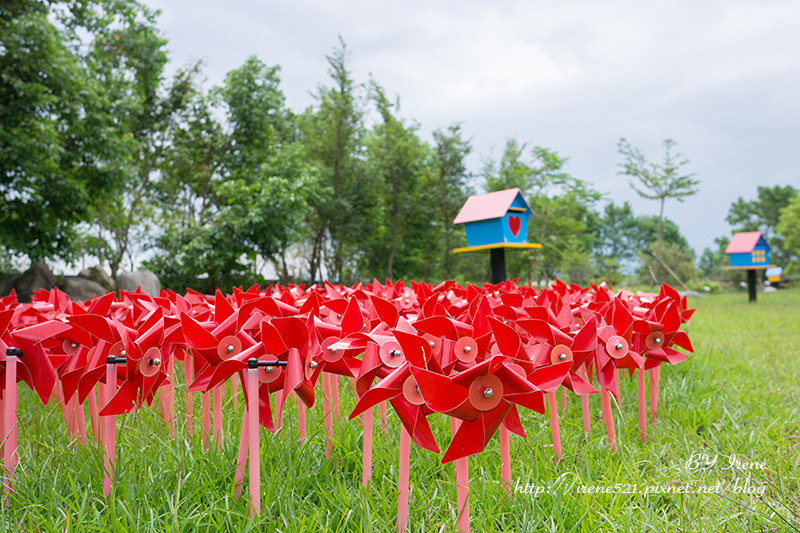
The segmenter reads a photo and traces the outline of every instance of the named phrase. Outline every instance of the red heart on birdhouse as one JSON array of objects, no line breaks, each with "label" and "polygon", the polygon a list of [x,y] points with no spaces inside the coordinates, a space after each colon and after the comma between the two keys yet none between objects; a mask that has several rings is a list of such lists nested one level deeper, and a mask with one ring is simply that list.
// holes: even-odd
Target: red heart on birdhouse
[{"label": "red heart on birdhouse", "polygon": [[521,227],[521,220],[519,216],[515,215],[510,215],[508,218],[509,229],[514,237],[518,237]]}]

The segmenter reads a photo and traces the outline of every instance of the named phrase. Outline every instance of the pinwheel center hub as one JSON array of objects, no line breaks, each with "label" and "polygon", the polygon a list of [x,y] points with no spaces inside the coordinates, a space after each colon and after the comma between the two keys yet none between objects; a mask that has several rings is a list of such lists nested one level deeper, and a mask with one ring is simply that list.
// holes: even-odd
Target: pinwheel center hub
[{"label": "pinwheel center hub", "polygon": [[331,354],[336,354],[338,350],[336,349],[338,348],[330,347],[329,350]]},{"label": "pinwheel center hub", "polygon": [[617,343],[615,346],[615,349],[618,350],[622,350],[624,347],[625,346],[621,343]]},{"label": "pinwheel center hub", "polygon": [[652,341],[656,344],[661,344],[662,340],[660,337],[657,337]]},{"label": "pinwheel center hub", "polygon": [[74,342],[70,344],[72,349],[76,349],[78,348],[78,344]]},{"label": "pinwheel center hub", "polygon": [[309,367],[313,369],[316,369],[318,367],[318,363],[316,361],[312,361],[309,363]]},{"label": "pinwheel center hub", "polygon": [[563,361],[567,359],[567,355],[566,353],[562,353],[558,355],[559,360]]},{"label": "pinwheel center hub", "polygon": [[227,345],[226,349],[225,349],[227,353],[232,353],[234,350],[235,349],[233,345]]},{"label": "pinwheel center hub", "polygon": [[473,350],[472,349],[470,346],[465,346],[463,350],[463,352],[468,354],[469,353]]},{"label": "pinwheel center hub", "polygon": [[487,374],[474,379],[469,388],[469,401],[476,410],[483,412],[489,411],[497,407],[503,399],[504,386],[500,379],[495,375],[491,374]]},{"label": "pinwheel center hub", "polygon": [[121,349],[119,353],[119,356],[125,358],[123,357],[127,357],[127,353],[125,349]]},{"label": "pinwheel center hub", "polygon": [[149,360],[149,364],[152,366],[158,366],[161,364],[161,360],[158,358],[153,358]]},{"label": "pinwheel center hub", "polygon": [[265,367],[265,372],[269,374],[272,374],[274,371],[274,367]]},{"label": "pinwheel center hub", "polygon": [[391,349],[390,354],[392,357],[399,357],[402,355],[402,351],[400,350],[392,350]]}]

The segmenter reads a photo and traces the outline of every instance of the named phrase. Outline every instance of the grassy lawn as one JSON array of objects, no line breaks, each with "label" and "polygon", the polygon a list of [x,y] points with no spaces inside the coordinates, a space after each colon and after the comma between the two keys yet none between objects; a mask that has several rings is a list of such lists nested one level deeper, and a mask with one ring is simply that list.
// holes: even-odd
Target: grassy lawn
[{"label": "grassy lawn", "polygon": [[[800,411],[800,289],[787,289],[775,294],[759,294],[758,304],[748,304],[745,293],[715,295],[689,303],[698,309],[688,327],[696,355],[678,366],[662,368],[659,418],[644,443],[639,439],[635,380],[623,379],[621,405],[614,411],[620,450],[611,455],[601,421],[599,394],[592,397],[593,432],[584,435],[579,400],[573,396],[560,418],[564,455],[560,463],[554,460],[547,419],[530,411],[521,415],[529,438],[512,437],[513,477],[544,492],[505,497],[501,486],[499,442],[495,438],[481,455],[470,458],[472,531],[780,531],[800,529],[799,479]],[[236,411],[230,398],[225,403],[227,429],[223,447],[204,453],[198,433],[190,438],[183,426],[183,389],[178,390],[179,429],[173,439],[153,408],[118,418],[117,443],[117,484],[108,502],[102,496],[102,457],[96,446],[70,443],[60,410],[54,403],[44,408],[32,392],[20,386],[20,463],[16,490],[0,509],[3,530],[87,531],[391,531],[395,528],[399,423],[390,408],[388,431],[375,430],[373,484],[366,489],[361,486],[361,423],[345,418],[353,405],[352,388],[342,380],[342,416],[335,424],[334,460],[325,460],[321,402],[308,414],[309,441],[298,446],[295,408],[288,404],[282,431],[277,434],[261,433],[263,517],[251,520],[246,487],[242,501],[235,498],[233,481],[242,405]],[[414,447],[411,455],[410,531],[454,531],[456,526],[454,466],[440,464],[438,456]],[[442,417],[432,416],[432,423],[442,450],[449,442],[449,423]],[[730,468],[731,454],[742,461],[764,463],[753,468]],[[680,493],[712,486],[717,493]],[[596,486],[621,493],[589,494]]]}]

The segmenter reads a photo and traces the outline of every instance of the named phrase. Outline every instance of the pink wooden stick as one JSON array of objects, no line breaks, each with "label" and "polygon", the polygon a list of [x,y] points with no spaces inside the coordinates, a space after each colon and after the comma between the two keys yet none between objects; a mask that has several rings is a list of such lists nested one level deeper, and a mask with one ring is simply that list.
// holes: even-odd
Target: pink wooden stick
[{"label": "pink wooden stick", "polygon": [[640,437],[644,442],[646,439],[646,401],[645,370],[640,368],[637,372],[638,404],[639,412],[639,421]]},{"label": "pink wooden stick", "polygon": [[248,419],[249,409],[244,409],[240,437],[237,459],[237,465],[235,473],[235,498],[240,498],[243,487],[244,479],[247,468],[248,439],[249,435]]},{"label": "pink wooden stick", "polygon": [[329,458],[331,455],[333,435],[333,425],[331,399],[331,375],[328,373],[323,373],[323,407],[324,423],[326,435],[325,446],[325,457]]},{"label": "pink wooden stick", "polygon": [[73,397],[74,405],[74,409],[76,413],[77,425],[77,430],[81,445],[86,445],[88,441],[87,436],[85,414],[84,410],[83,405],[78,402],[78,396],[76,393]]},{"label": "pink wooden stick", "polygon": [[10,493],[13,488],[14,482],[14,473],[18,458],[17,453],[17,415],[16,411],[17,403],[17,386],[16,382],[17,370],[17,356],[12,355],[8,355],[6,359],[4,402],[4,411],[3,420],[4,424],[3,433],[3,437],[5,441],[3,448],[3,455],[5,478],[4,489],[6,493]]},{"label": "pink wooden stick", "polygon": [[650,401],[651,423],[655,423],[657,419],[657,413],[659,394],[660,370],[660,366],[656,366],[648,371],[650,380]]},{"label": "pink wooden stick", "polygon": [[601,404],[603,416],[606,426],[609,443],[612,449],[612,453],[617,452],[617,447],[614,423],[610,400],[610,393],[608,389],[604,387],[601,387]]},{"label": "pink wooden stick", "polygon": [[362,455],[362,485],[367,486],[371,480],[372,470],[373,426],[373,418],[374,408],[371,407],[363,413],[362,424],[363,432]]},{"label": "pink wooden stick", "polygon": [[193,356],[186,351],[184,359],[185,369],[185,404],[186,402],[185,413],[188,435],[193,436],[193,394],[188,391],[188,387],[194,380]]},{"label": "pink wooden stick", "polygon": [[455,460],[457,491],[458,529],[458,533],[469,533],[470,529],[470,511],[468,494],[469,492],[469,480],[468,457]]},{"label": "pink wooden stick", "polygon": [[560,459],[562,455],[562,451],[558,415],[557,400],[555,391],[550,391],[546,393],[548,400],[548,406],[553,446],[556,457]]},{"label": "pink wooden stick", "polygon": [[93,441],[98,442],[100,438],[99,427],[100,427],[96,393],[96,388],[92,388],[88,396],[88,402],[92,431]]},{"label": "pink wooden stick", "polygon": [[249,474],[249,487],[251,499],[251,513],[260,516],[261,512],[260,476],[259,459],[259,423],[258,419],[259,401],[258,389],[259,385],[257,368],[249,368],[247,371],[247,381],[248,395],[249,399],[247,413],[248,422]]},{"label": "pink wooden stick", "polygon": [[561,390],[561,410],[566,411],[568,404],[567,395],[567,391],[566,387],[562,387]]},{"label": "pink wooden stick", "polygon": [[[585,394],[581,396],[583,420],[584,432],[589,433],[591,429],[591,417],[589,395]],[[588,380],[588,374],[585,367],[582,367],[584,377]]]},{"label": "pink wooden stick", "polygon": [[223,444],[222,411],[222,402],[224,391],[224,382],[220,386],[213,390],[213,422],[214,434],[218,448],[221,448]]},{"label": "pink wooden stick", "polygon": [[203,414],[202,437],[204,448],[208,452],[211,438],[211,432],[210,397],[210,392],[202,392],[202,408]]},{"label": "pink wooden stick", "polygon": [[233,401],[234,409],[238,408],[238,375],[234,374],[231,378],[231,394]]},{"label": "pink wooden stick", "polygon": [[307,408],[304,402],[298,398],[297,404],[298,414],[298,430],[299,440],[301,445],[305,443],[307,436]]},{"label": "pink wooden stick", "polygon": [[332,385],[332,403],[334,411],[334,417],[339,420],[340,417],[340,412],[339,389],[339,380],[338,375],[331,375]]},{"label": "pink wooden stick", "polygon": [[[458,533],[469,533],[470,529],[469,523],[470,519],[470,515],[468,495],[469,487],[468,457],[454,460],[457,493]],[[451,435],[455,434],[461,423],[458,418],[450,417]]]},{"label": "pink wooden stick", "polygon": [[174,417],[175,413],[174,406],[174,395],[175,388],[174,377],[174,357],[170,357],[167,366],[167,373],[169,377],[169,382],[165,383],[161,388],[161,394],[159,398],[159,403],[161,411],[162,419],[167,423],[169,432],[171,437],[175,437],[175,422]]},{"label": "pink wooden stick", "polygon": [[405,428],[401,423],[398,478],[398,490],[399,488],[398,498],[397,531],[401,532],[405,531],[408,517],[409,499],[409,480],[410,458],[410,449],[411,437]]},{"label": "pink wooden stick", "polygon": [[382,429],[385,433],[388,431],[387,426],[387,405],[385,401],[380,403],[379,407],[381,424]]},{"label": "pink wooden stick", "polygon": [[[104,452],[104,466],[105,470],[104,479],[104,497],[109,497],[114,476],[115,454],[115,415],[109,415],[104,417],[104,436],[103,440]],[[106,383],[103,388],[104,392],[103,404],[104,408],[111,400],[116,390],[117,370],[116,364],[106,364]]]},{"label": "pink wooden stick", "polygon": [[513,492],[512,488],[511,469],[510,444],[510,433],[503,423],[501,424],[499,430],[499,436],[501,452],[501,474],[503,489],[507,496],[511,499]]},{"label": "pink wooden stick", "polygon": [[282,428],[282,422],[283,412],[284,406],[288,398],[292,391],[290,391],[285,388],[278,392],[278,395],[282,398],[276,401],[275,410],[276,416],[275,423],[275,427],[276,431]]}]

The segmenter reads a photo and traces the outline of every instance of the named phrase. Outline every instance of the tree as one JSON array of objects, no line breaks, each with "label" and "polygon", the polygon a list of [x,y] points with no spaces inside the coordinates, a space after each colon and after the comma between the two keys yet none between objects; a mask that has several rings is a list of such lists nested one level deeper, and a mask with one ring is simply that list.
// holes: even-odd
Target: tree
[{"label": "tree", "polygon": [[598,273],[614,285],[621,280],[623,272],[637,257],[637,251],[641,246],[640,227],[628,201],[619,206],[611,202],[604,206],[602,213],[596,219],[594,226],[595,239],[594,244],[594,259],[598,266]]},{"label": "tree", "polygon": [[[368,166],[370,173],[378,179],[381,187],[380,206],[380,226],[375,227],[368,252],[369,264],[374,268],[383,261],[386,277],[392,279],[398,271],[395,267],[397,253],[404,245],[404,238],[410,234],[407,230],[407,223],[420,213],[428,202],[423,201],[425,196],[431,197],[420,185],[429,170],[427,164],[430,158],[430,148],[416,136],[417,125],[406,126],[394,113],[400,104],[390,102],[381,86],[373,80],[371,86],[371,95],[380,119],[370,133],[368,143]],[[407,260],[412,256],[406,252],[401,259]]]},{"label": "tree", "polygon": [[98,208],[113,198],[125,179],[125,156],[128,139],[120,136],[115,124],[113,101],[101,80],[95,78],[79,35],[96,35],[104,20],[123,9],[137,9],[134,1],[121,1],[109,7],[103,2],[49,3],[21,0],[3,6],[0,17],[0,141],[0,246],[25,255],[33,261],[51,258],[74,259],[80,252],[75,249],[76,225],[91,220]]},{"label": "tree", "polygon": [[347,262],[353,251],[365,238],[365,221],[374,206],[374,190],[365,170],[363,110],[358,97],[357,87],[347,66],[348,50],[341,36],[338,47],[327,58],[332,87],[319,86],[316,95],[317,107],[308,109],[300,118],[302,137],[310,162],[320,170],[320,186],[316,194],[309,197],[310,209],[306,221],[310,236],[310,250],[306,260],[310,283],[317,280],[323,261],[327,257],[328,276],[339,281],[344,281]]},{"label": "tree", "polygon": [[439,130],[434,131],[433,136],[435,145],[433,163],[434,169],[428,187],[435,199],[439,220],[441,221],[444,244],[442,265],[444,279],[452,279],[452,243],[456,229],[452,222],[469,194],[468,182],[470,174],[466,167],[465,160],[472,150],[469,140],[464,139],[460,125],[454,124],[449,126],[446,132]]},{"label": "tree", "polygon": [[[665,150],[664,160],[661,164],[648,162],[641,150],[633,147],[625,138],[621,138],[618,144],[618,152],[623,156],[624,161],[618,165],[623,169],[617,174],[630,176],[629,182],[631,186],[641,197],[659,201],[659,219],[658,233],[654,252],[657,257],[661,257],[661,233],[666,199],[673,198],[681,202],[687,197],[696,194],[698,190],[699,180],[694,179],[694,173],[682,174],[684,168],[690,161],[682,154],[672,152],[677,143],[670,139],[665,139],[663,143]],[[655,268],[656,280],[661,281],[658,275],[659,267]]]},{"label": "tree", "polygon": [[784,239],[784,245],[788,251],[790,250],[794,256],[800,255],[800,192],[798,192],[792,200],[785,207],[780,210],[780,217],[776,230]]},{"label": "tree", "polygon": [[196,90],[195,79],[199,71],[199,64],[178,71],[172,83],[166,84],[164,77],[164,70],[168,61],[166,40],[160,36],[156,24],[156,12],[142,5],[134,4],[114,15],[113,21],[103,26],[96,32],[87,53],[88,64],[92,77],[101,81],[106,90],[115,118],[113,136],[125,139],[123,156],[125,177],[122,189],[97,211],[94,222],[87,231],[96,236],[97,256],[101,263],[107,260],[111,276],[115,278],[126,254],[133,268],[133,255],[142,246],[152,230],[149,226],[153,214],[150,199],[153,183],[164,155],[170,133],[182,111],[189,103]]},{"label": "tree", "polygon": [[[269,260],[281,266],[280,256],[291,244],[304,237],[302,226],[307,210],[307,196],[316,193],[316,176],[298,139],[294,117],[287,109],[279,86],[278,67],[270,67],[252,56],[239,68],[229,72],[223,85],[212,90],[210,98],[196,98],[172,136],[173,148],[163,166],[163,178],[158,195],[161,205],[162,233],[156,241],[157,252],[148,264],[172,283],[196,282],[214,288],[255,281],[261,281],[259,265]],[[226,124],[220,124],[214,117],[224,113]]]}]

